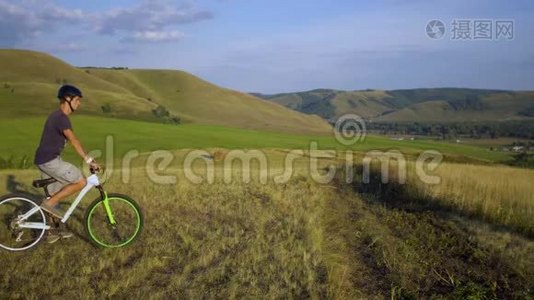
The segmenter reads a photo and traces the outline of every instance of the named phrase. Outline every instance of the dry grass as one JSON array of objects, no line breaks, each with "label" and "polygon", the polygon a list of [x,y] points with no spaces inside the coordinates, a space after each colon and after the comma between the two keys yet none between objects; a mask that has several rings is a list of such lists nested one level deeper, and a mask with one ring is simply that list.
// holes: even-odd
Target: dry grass
[{"label": "dry grass", "polygon": [[418,184],[424,194],[430,196],[444,205],[451,206],[465,214],[479,217],[488,222],[512,228],[528,235],[534,235],[534,170],[515,168],[503,166],[484,166],[453,164],[444,164],[439,167],[436,174],[441,177],[441,183],[437,185]]},{"label": "dry grass", "polygon": [[[328,269],[322,255],[323,231],[321,216],[325,197],[322,188],[301,177],[284,186],[234,183],[229,185],[221,183],[196,185],[181,181],[176,185],[154,185],[140,171],[127,186],[112,178],[106,185],[107,190],[128,194],[137,199],[144,209],[146,219],[144,231],[140,240],[126,249],[112,250],[96,249],[84,240],[81,221],[81,208],[69,222],[69,226],[79,237],[51,244],[42,243],[32,250],[22,253],[0,252],[0,260],[3,270],[0,276],[1,298],[10,297],[38,298],[43,297],[93,298],[110,297],[138,298],[148,296],[158,298],[241,297],[259,297],[278,298],[287,296],[321,298],[328,296]],[[0,174],[0,181],[6,182],[8,174],[15,174],[10,180],[18,184],[16,188],[36,192],[28,188],[29,180],[38,175],[35,171],[7,171]]]},{"label": "dry grass", "polygon": [[[52,244],[42,243],[32,250],[22,253],[0,252],[0,263],[3,268],[0,278],[0,298],[48,298],[52,297],[85,298],[142,298],[312,298],[317,299],[466,297],[491,298],[524,298],[533,292],[534,242],[508,229],[507,223],[498,231],[492,225],[492,205],[481,211],[487,217],[470,219],[465,216],[479,205],[470,203],[520,201],[529,207],[528,197],[530,189],[527,182],[511,183],[514,176],[533,176],[529,171],[506,168],[446,164],[437,170],[442,176],[442,184],[435,187],[406,185],[398,198],[382,192],[373,191],[373,185],[361,194],[357,186],[343,184],[339,179],[330,184],[318,184],[309,178],[306,157],[295,161],[296,173],[289,182],[260,184],[256,172],[252,172],[252,182],[245,184],[238,180],[226,185],[222,179],[225,149],[213,149],[216,171],[215,184],[194,184],[185,180],[183,169],[174,167],[161,174],[176,174],[176,185],[163,185],[151,183],[142,167],[133,168],[130,183],[121,183],[122,173],[117,169],[105,185],[106,190],[130,195],[141,204],[146,216],[145,229],[140,239],[130,247],[116,250],[96,249],[84,240],[81,221],[82,210],[89,202],[84,202],[68,225],[78,236]],[[29,183],[37,174],[35,170],[0,171],[1,193],[11,190],[23,190],[33,193],[40,192],[29,188]],[[283,151],[270,151],[269,156],[270,179],[283,171]],[[510,185],[492,185],[492,172],[505,175]],[[463,196],[462,191],[469,194],[460,203],[453,195]],[[331,159],[321,158],[321,166],[332,163]],[[195,170],[202,174],[203,165],[195,165]],[[458,174],[467,175],[463,181]],[[515,204],[502,207],[519,207]],[[412,201],[404,201],[407,195]]]},{"label": "dry grass", "polygon": [[[353,264],[351,269],[367,275],[363,279],[354,274],[356,285],[375,291],[373,295],[396,298],[422,298],[443,297],[483,299],[504,298],[530,298],[534,289],[534,243],[531,235],[534,222],[532,195],[533,188],[527,183],[532,182],[534,172],[530,171],[499,166],[476,166],[453,164],[444,164],[435,172],[441,176],[442,183],[434,186],[422,183],[415,175],[413,164],[408,163],[408,183],[400,185],[396,179],[384,185],[376,168],[371,174],[371,183],[364,184],[358,174],[353,189],[360,195],[346,202],[343,209],[337,210],[337,223],[344,223],[341,227],[346,245],[352,245]],[[500,211],[494,209],[500,206]]]},{"label": "dry grass", "polygon": [[[435,170],[431,171],[424,167],[426,174],[439,179],[438,183],[433,183],[417,173],[415,161],[406,161],[405,172],[399,172],[399,162],[390,158],[389,173],[390,184],[381,183],[384,177],[381,173],[381,166],[386,166],[376,159],[371,163],[371,184],[362,184],[364,171],[362,165],[358,166],[355,176],[357,184],[361,186],[361,191],[380,192],[390,193],[395,201],[424,202],[430,209],[453,212],[498,226],[504,227],[530,237],[534,237],[534,177],[534,170],[500,165],[475,165],[445,162],[440,164]],[[399,184],[399,176],[404,173],[406,180],[404,184]],[[362,163],[362,157],[355,158],[356,163]]]}]

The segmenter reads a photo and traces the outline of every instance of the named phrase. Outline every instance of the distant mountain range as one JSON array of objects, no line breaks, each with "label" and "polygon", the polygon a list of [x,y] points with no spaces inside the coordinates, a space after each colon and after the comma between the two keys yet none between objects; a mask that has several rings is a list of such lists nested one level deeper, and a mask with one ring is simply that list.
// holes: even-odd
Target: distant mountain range
[{"label": "distant mountain range", "polygon": [[251,95],[276,103],[303,113],[318,115],[328,120],[350,113],[356,114],[366,119],[378,122],[461,122],[527,120],[534,120],[534,91],[511,91],[456,88],[432,88],[428,89],[378,90],[345,91],[326,89],[320,89],[303,92],[275,94],[271,95],[255,93]]},{"label": "distant mountain range", "polygon": [[68,83],[79,86],[84,91],[84,99],[78,113],[102,117],[131,119],[158,122],[174,122],[204,124],[281,132],[326,134],[331,132],[331,126],[322,118],[297,112],[273,103],[267,102],[245,93],[219,87],[186,72],[175,70],[135,70],[123,68],[80,68],[72,66],[48,54],[24,50],[0,49],[0,118],[22,118],[28,116],[46,116],[59,105],[55,96],[60,85]]}]

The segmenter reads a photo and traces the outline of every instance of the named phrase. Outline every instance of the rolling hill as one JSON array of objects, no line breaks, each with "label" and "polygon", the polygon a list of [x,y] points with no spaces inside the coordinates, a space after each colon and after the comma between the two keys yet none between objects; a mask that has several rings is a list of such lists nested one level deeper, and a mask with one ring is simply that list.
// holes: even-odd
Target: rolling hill
[{"label": "rolling hill", "polygon": [[351,113],[357,114],[367,119],[380,122],[442,122],[487,121],[534,120],[534,91],[526,91],[522,92],[455,88],[436,88],[434,89],[416,89],[384,91],[380,90],[345,91],[321,89],[304,92],[267,95],[257,93],[253,95],[285,106],[304,113],[319,115],[326,119],[334,118],[344,114]]},{"label": "rolling hill", "polygon": [[163,111],[171,117],[179,118],[182,123],[206,124],[251,129],[298,133],[328,133],[332,129],[321,117],[302,114],[273,103],[266,102],[247,94],[219,87],[183,71],[165,70],[139,70],[117,69],[77,68],[47,54],[32,51],[0,49],[0,117],[7,118],[15,116],[44,116],[57,106],[57,101],[54,97],[58,87],[62,84],[68,83],[78,85],[84,92],[84,102],[80,110],[81,114],[161,122],[163,117],[152,112],[159,107],[165,107]]}]

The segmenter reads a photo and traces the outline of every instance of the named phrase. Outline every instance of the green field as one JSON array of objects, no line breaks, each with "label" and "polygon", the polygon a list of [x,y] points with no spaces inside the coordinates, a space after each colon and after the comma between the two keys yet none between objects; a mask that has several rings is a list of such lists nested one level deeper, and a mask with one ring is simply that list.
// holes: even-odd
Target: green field
[{"label": "green field", "polygon": [[[171,125],[85,116],[79,116],[73,115],[72,120],[74,131],[88,150],[105,150],[106,136],[113,136],[115,155],[120,156],[130,150],[137,150],[142,153],[147,151],[203,148],[252,149],[308,149],[311,141],[316,141],[320,150],[351,150],[362,152],[373,150],[399,150],[408,156],[416,155],[424,150],[432,150],[441,151],[449,160],[470,160],[476,162],[499,162],[509,159],[509,154],[494,152],[474,146],[450,144],[445,142],[427,141],[393,141],[387,138],[378,136],[369,136],[362,142],[357,143],[353,146],[344,146],[335,140],[333,133],[329,136],[299,135],[216,126],[187,124],[181,125]],[[21,157],[25,155],[32,158],[39,141],[41,132],[45,117],[29,117],[18,119],[4,119],[0,122],[4,136],[3,142],[0,146],[1,157],[7,158],[11,156]],[[77,159],[71,148],[67,146],[66,159]]]}]

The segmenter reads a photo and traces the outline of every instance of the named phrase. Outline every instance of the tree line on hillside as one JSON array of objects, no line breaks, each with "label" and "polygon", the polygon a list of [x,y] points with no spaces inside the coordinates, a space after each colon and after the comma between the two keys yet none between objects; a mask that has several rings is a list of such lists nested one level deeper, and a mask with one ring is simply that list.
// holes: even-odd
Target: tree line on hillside
[{"label": "tree line on hillside", "polygon": [[508,137],[530,139],[534,139],[534,121],[506,121],[504,122],[467,122],[445,123],[421,123],[417,122],[409,123],[390,122],[386,123],[378,122],[368,122],[366,125],[368,130],[376,131],[380,134],[388,135],[395,134],[414,135],[439,137],[443,139],[452,139],[460,137],[479,138],[491,138]]},{"label": "tree line on hillside", "polygon": [[85,67],[80,67],[78,68],[85,69],[99,69],[116,70],[128,70],[128,67],[112,66],[114,67],[105,67],[87,66],[83,66]]}]

